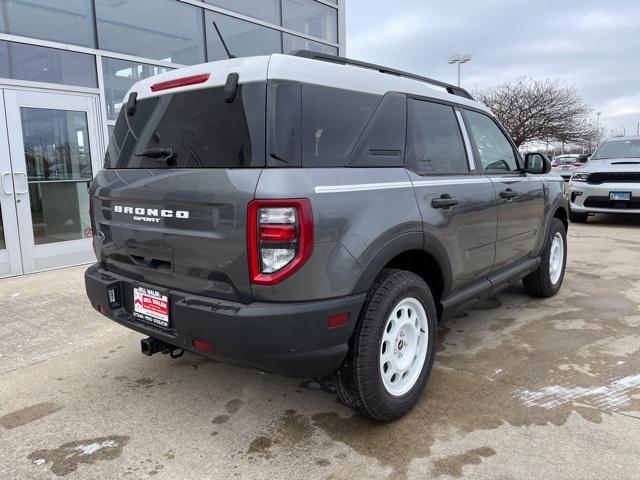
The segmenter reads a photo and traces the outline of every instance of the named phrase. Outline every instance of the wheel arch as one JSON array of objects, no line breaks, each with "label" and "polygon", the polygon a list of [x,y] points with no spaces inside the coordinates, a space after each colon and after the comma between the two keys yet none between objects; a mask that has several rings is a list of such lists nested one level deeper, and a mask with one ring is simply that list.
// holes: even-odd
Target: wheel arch
[{"label": "wheel arch", "polygon": [[558,219],[562,222],[565,227],[565,230],[568,231],[569,225],[568,216],[568,212],[566,206],[562,205],[556,205],[553,217]]},{"label": "wheel arch", "polygon": [[399,236],[388,242],[376,252],[365,266],[354,288],[353,293],[367,292],[376,279],[385,268],[395,268],[409,271],[421,277],[429,285],[440,316],[442,307],[439,301],[451,291],[452,271],[446,250],[436,239],[425,235],[421,232],[411,232]]}]

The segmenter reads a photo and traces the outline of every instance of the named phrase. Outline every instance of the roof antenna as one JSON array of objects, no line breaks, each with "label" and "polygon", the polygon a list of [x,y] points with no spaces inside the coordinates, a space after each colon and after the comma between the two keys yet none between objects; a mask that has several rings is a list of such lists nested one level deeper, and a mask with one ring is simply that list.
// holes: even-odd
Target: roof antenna
[{"label": "roof antenna", "polygon": [[231,54],[223,37],[215,21],[212,21],[213,25],[219,37],[227,55],[229,59],[237,58],[236,56]]}]

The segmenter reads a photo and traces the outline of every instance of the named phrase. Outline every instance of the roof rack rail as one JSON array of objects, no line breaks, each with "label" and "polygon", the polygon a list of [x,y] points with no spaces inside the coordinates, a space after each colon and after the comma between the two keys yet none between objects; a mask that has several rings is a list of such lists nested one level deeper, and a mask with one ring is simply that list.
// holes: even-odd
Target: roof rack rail
[{"label": "roof rack rail", "polygon": [[378,72],[408,78],[420,81],[443,88],[450,94],[455,95],[469,99],[474,100],[471,94],[463,88],[433,79],[402,71],[374,64],[329,54],[306,50],[297,50],[290,53],[290,55],[311,59],[346,65],[357,66],[378,71]]}]

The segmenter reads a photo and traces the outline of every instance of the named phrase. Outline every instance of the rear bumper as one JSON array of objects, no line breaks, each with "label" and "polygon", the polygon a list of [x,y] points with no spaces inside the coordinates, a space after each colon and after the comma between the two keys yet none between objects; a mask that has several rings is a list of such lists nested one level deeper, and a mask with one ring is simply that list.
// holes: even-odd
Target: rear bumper
[{"label": "rear bumper", "polygon": [[[573,212],[586,213],[619,213],[640,214],[640,184],[636,183],[605,183],[596,185],[583,182],[575,182],[571,181],[569,185],[570,207]],[[609,196],[610,192],[627,192],[631,193],[631,201],[627,202],[623,201],[610,201]]]},{"label": "rear bumper", "polygon": [[[103,307],[104,313],[107,317],[131,329],[183,349],[193,351],[212,358],[247,365],[267,371],[290,376],[309,377],[331,373],[343,362],[348,350],[348,343],[365,299],[365,294],[318,301],[287,303],[254,302],[248,305],[215,299],[147,285],[107,271],[97,264],[90,267],[85,274],[85,284],[88,297],[95,308]],[[170,327],[166,329],[149,324],[133,316],[133,288],[138,285],[153,287],[167,294],[170,301]],[[349,320],[346,325],[331,329],[327,328],[327,317],[349,312]],[[209,352],[199,351],[192,346],[194,340],[202,340],[213,345],[213,350]],[[115,302],[109,301],[109,290],[114,290]]]}]

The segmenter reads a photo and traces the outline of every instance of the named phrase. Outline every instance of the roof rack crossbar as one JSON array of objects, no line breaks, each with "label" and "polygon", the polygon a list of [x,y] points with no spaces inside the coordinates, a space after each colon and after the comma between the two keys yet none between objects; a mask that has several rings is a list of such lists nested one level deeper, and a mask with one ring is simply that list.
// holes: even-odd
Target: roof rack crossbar
[{"label": "roof rack crossbar", "polygon": [[300,57],[345,65],[356,66],[377,71],[381,73],[393,75],[412,79],[424,82],[444,89],[450,94],[455,95],[472,100],[475,100],[468,91],[463,88],[437,80],[403,71],[365,62],[329,54],[306,50],[297,50],[290,53],[291,55]]}]

